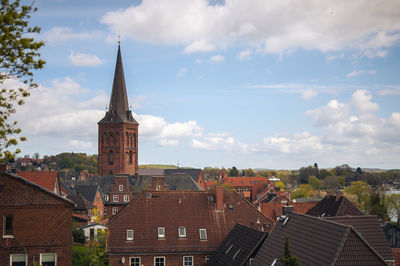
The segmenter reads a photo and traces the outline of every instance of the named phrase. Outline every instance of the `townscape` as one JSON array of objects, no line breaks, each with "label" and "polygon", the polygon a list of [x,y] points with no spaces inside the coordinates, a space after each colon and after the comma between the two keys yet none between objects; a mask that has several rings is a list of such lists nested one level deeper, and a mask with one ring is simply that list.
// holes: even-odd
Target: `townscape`
[{"label": "townscape", "polygon": [[[123,64],[123,43],[118,39],[112,85],[107,108],[103,116],[97,123],[97,154],[71,153],[40,157],[39,152],[32,156],[19,157],[18,152],[0,154],[0,265],[20,266],[25,265],[59,266],[114,265],[134,266],[199,265],[241,265],[245,266],[284,265],[400,265],[400,169],[388,170],[356,167],[345,164],[330,168],[319,168],[318,162],[312,162],[298,170],[287,170],[211,167],[199,168],[174,165],[140,165],[142,126],[131,109]],[[6,125],[18,134],[18,130],[1,120],[3,129]],[[18,143],[11,141],[4,149]]]}]

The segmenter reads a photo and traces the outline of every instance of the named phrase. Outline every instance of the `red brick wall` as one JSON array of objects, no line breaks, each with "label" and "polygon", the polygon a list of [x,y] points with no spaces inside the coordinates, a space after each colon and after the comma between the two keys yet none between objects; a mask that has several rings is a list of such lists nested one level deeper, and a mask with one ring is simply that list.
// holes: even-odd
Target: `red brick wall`
[{"label": "red brick wall", "polygon": [[[126,123],[112,124],[114,123],[105,123],[103,124],[99,124],[98,134],[98,151],[99,175],[107,175],[111,174],[113,175],[121,173],[125,173],[133,175],[137,172],[138,166],[138,125]],[[129,145],[125,133],[136,134],[133,145]],[[111,166],[108,162],[108,155],[111,150],[114,152],[114,162]],[[133,157],[132,164],[129,163],[129,152],[133,152]],[[111,132],[113,136],[109,136]]]},{"label": "red brick wall", "polygon": [[[72,251],[72,205],[58,198],[6,175],[0,174],[0,185],[4,186],[0,194],[0,265],[9,265],[10,254],[28,254],[28,258],[29,266],[35,260],[39,263],[40,253],[57,253],[57,265],[71,265]],[[3,217],[7,215],[12,215],[14,220],[13,227],[13,232],[14,238],[7,239],[3,238]]]},{"label": "red brick wall", "polygon": [[[183,265],[183,256],[193,256],[195,266],[200,265],[204,265],[205,263],[205,257],[207,256],[211,256],[212,254],[199,255],[187,254],[184,255],[180,254],[171,254],[167,255],[163,254],[157,255],[135,255],[131,254],[133,255],[110,255],[109,258],[109,265],[112,266],[116,265],[121,266],[129,266],[129,258],[132,257],[140,257],[141,259],[141,264],[145,266],[153,266],[154,264],[154,257],[165,257],[166,266],[176,266]],[[123,265],[121,262],[121,258],[125,256],[125,262]]]}]

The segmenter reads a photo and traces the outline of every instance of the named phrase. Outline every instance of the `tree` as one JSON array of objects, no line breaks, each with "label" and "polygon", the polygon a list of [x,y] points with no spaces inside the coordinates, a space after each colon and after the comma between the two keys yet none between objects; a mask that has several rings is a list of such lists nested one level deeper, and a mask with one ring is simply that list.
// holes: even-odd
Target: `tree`
[{"label": "tree", "polygon": [[237,177],[239,176],[239,172],[237,168],[234,166],[229,170],[229,177]]},{"label": "tree", "polygon": [[363,181],[352,181],[350,186],[344,189],[344,193],[345,192],[349,194],[356,195],[357,197],[357,201],[360,207],[363,207],[361,206],[364,202],[365,204],[366,197],[368,196],[369,192],[369,187],[367,183]]},{"label": "tree", "polygon": [[308,184],[305,184],[301,185],[292,192],[291,197],[292,199],[301,198],[308,198],[312,196],[314,192],[313,191],[312,186]]},{"label": "tree", "polygon": [[310,184],[314,190],[319,190],[321,186],[321,182],[320,181],[317,177],[313,176],[310,176],[309,179],[308,184],[309,182],[309,186]]},{"label": "tree", "polygon": [[78,228],[77,228],[74,226],[72,231],[73,241],[77,243],[84,244],[85,244],[86,240],[86,238],[83,232],[83,231]]},{"label": "tree", "polygon": [[387,209],[388,215],[391,220],[396,219],[397,221],[397,225],[399,225],[400,211],[400,194],[390,194],[392,195],[387,195],[385,198]]},{"label": "tree", "polygon": [[[12,147],[17,145],[19,141],[24,141],[27,139],[22,136],[18,138],[16,136],[21,133],[21,129],[17,127],[17,121],[12,119],[11,116],[15,111],[15,105],[20,105],[24,104],[24,98],[29,97],[29,89],[37,87],[33,79],[33,70],[42,69],[45,63],[40,57],[39,49],[44,45],[44,41],[37,41],[31,36],[40,33],[40,27],[34,26],[29,26],[30,15],[38,10],[33,7],[33,2],[31,6],[20,5],[20,0],[12,2],[8,0],[1,0],[0,15],[0,115],[0,160],[11,159],[16,154],[20,153],[20,149],[16,148],[15,151]],[[12,88],[4,82],[8,80],[18,80],[24,84],[18,88]]]},{"label": "tree", "polygon": [[339,190],[341,184],[339,178],[336,176],[326,176],[324,180],[323,181],[323,188],[330,191],[335,192],[338,190]]},{"label": "tree", "polygon": [[284,183],[281,181],[276,181],[275,183],[275,187],[279,188],[280,191],[283,191],[285,187]]},{"label": "tree", "polygon": [[289,244],[289,240],[288,236],[285,236],[285,240],[284,251],[283,255],[279,258],[280,262],[285,266],[299,266],[300,264],[299,258],[298,257],[291,254]]},{"label": "tree", "polygon": [[369,215],[375,215],[379,217],[377,218],[383,219],[388,217],[386,204],[385,203],[385,199],[384,195],[381,195],[380,191],[378,191],[374,190],[369,196],[367,203],[366,213]]}]

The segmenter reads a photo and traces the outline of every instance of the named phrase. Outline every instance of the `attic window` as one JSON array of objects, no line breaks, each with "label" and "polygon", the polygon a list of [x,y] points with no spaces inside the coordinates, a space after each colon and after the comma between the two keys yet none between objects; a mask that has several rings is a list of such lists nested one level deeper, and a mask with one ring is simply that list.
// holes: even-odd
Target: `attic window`
[{"label": "attic window", "polygon": [[134,230],[126,230],[126,240],[130,240],[128,241],[134,240]]},{"label": "attic window", "polygon": [[277,264],[278,260],[278,258],[275,258],[273,262],[272,261],[271,266],[275,266]]},{"label": "attic window", "polygon": [[158,227],[158,231],[157,229],[158,233],[158,238],[165,238],[165,227]]},{"label": "attic window", "polygon": [[282,224],[284,227],[286,225],[290,217],[289,216],[285,218]]},{"label": "attic window", "polygon": [[232,204],[228,204],[228,209],[232,209],[231,210],[233,209],[233,205]]},{"label": "attic window", "polygon": [[123,191],[123,185],[119,185],[119,191]]},{"label": "attic window", "polygon": [[233,245],[233,244],[226,250],[225,254],[228,254],[231,249],[232,249]]},{"label": "attic window", "polygon": [[207,240],[207,234],[206,229],[199,229],[200,240]]},{"label": "attic window", "polygon": [[152,194],[150,193],[146,193],[146,198],[152,198]]},{"label": "attic window", "polygon": [[236,257],[239,253],[241,249],[240,250],[240,247],[234,255],[232,259],[233,260],[235,260]]},{"label": "attic window", "polygon": [[186,228],[183,226],[182,226],[178,228],[178,236],[181,238],[185,238],[186,236]]}]

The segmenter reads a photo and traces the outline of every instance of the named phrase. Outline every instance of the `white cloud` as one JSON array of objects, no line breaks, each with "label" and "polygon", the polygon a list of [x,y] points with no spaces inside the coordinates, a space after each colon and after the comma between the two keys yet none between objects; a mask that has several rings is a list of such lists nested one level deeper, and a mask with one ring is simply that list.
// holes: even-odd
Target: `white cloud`
[{"label": "white cloud", "polygon": [[184,52],[184,53],[188,54],[198,52],[208,52],[213,51],[217,48],[215,46],[211,44],[204,40],[199,40],[201,41],[196,41],[185,47]]},{"label": "white cloud", "polygon": [[379,110],[379,107],[377,103],[375,103],[371,102],[372,97],[368,91],[364,90],[358,90],[353,93],[352,98],[352,102],[356,109],[360,112],[374,112]]},{"label": "white cloud", "polygon": [[310,115],[315,119],[316,123],[317,126],[321,126],[322,127],[334,124],[346,118],[348,115],[349,109],[348,111],[348,106],[343,103],[338,102],[336,99],[330,101],[327,105],[313,110],[309,110],[305,112],[305,114]]},{"label": "white cloud", "polygon": [[71,52],[68,58],[69,58],[73,65],[80,66],[97,66],[102,64],[103,63],[102,60],[95,55],[94,54],[76,53],[73,51],[71,51]]},{"label": "white cloud", "polygon": [[241,42],[252,46],[262,52],[280,54],[293,51],[297,49],[316,50],[324,52],[336,52],[346,49],[356,51],[360,56],[377,57],[382,57],[386,56],[388,49],[400,40],[400,18],[395,11],[400,9],[400,2],[396,1],[378,2],[372,5],[366,5],[364,0],[355,0],[350,2],[332,1],[328,3],[321,1],[275,1],[255,0],[250,3],[246,1],[226,0],[222,5],[210,5],[206,0],[173,0],[167,1],[147,0],[136,6],[106,13],[100,21],[109,26],[115,34],[119,29],[122,35],[143,42],[184,45],[186,53],[222,49],[237,42]]},{"label": "white cloud", "polygon": [[364,70],[355,70],[351,72],[346,75],[346,77],[350,78],[355,77],[366,74],[372,75],[376,74],[376,70],[366,70],[368,71]]},{"label": "white cloud", "polygon": [[400,88],[390,88],[386,89],[383,89],[379,91],[380,95],[400,95]]},{"label": "white cloud", "polygon": [[250,60],[252,56],[253,52],[251,49],[247,49],[242,51],[237,55],[239,56],[237,56],[239,60],[243,61],[246,60]]},{"label": "white cloud", "polygon": [[215,56],[211,56],[209,60],[210,62],[215,63],[221,63],[225,61],[225,57],[221,55],[213,55]]},{"label": "white cloud", "polygon": [[54,44],[60,42],[66,42],[72,40],[89,40],[96,39],[100,38],[102,34],[98,31],[86,32],[82,32],[78,33],[74,32],[72,28],[68,27],[63,27],[55,26],[48,31],[44,33],[44,39],[48,42],[52,44]]},{"label": "white cloud", "polygon": [[192,139],[191,147],[196,148],[210,150],[223,150],[230,149],[235,145],[235,141],[233,137],[226,133],[222,133],[216,134],[210,133],[200,138],[196,138]]},{"label": "white cloud", "polygon": [[302,132],[304,133],[299,133],[289,137],[282,136],[278,136],[265,138],[263,140],[264,147],[263,148],[269,151],[273,150],[272,151],[284,153],[303,153],[313,151],[321,151],[323,148],[320,137],[316,136],[312,136],[309,132]]},{"label": "white cloud", "polygon": [[185,76],[187,74],[188,70],[187,68],[183,67],[179,69],[176,75],[176,77],[181,78]]},{"label": "white cloud", "polygon": [[92,142],[88,142],[79,140],[74,140],[76,139],[69,141],[69,145],[75,149],[88,149],[92,147],[93,145],[93,143]]},{"label": "white cloud", "polygon": [[179,145],[179,141],[177,140],[172,140],[162,139],[159,141],[159,145],[162,146],[175,146]]},{"label": "white cloud", "polygon": [[318,95],[317,91],[310,89],[307,90],[303,92],[301,97],[303,98],[301,99],[309,99],[317,96]]}]

